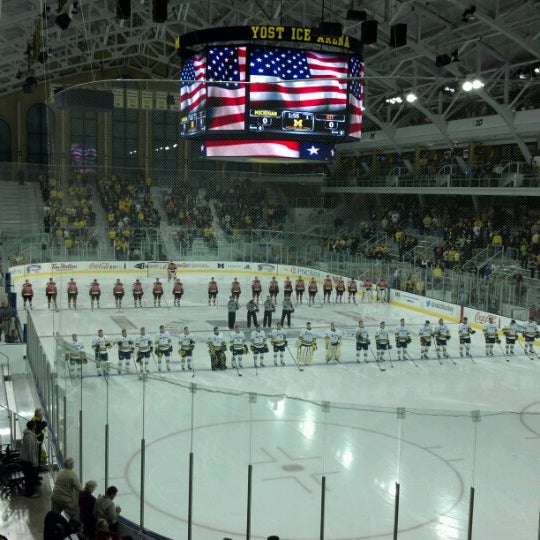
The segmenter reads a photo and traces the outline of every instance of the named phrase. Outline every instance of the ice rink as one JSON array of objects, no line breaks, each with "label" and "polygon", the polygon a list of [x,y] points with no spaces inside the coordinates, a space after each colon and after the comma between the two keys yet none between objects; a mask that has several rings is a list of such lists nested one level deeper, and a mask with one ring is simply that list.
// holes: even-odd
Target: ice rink
[{"label": "ice rink", "polygon": [[[48,356],[58,352],[54,336],[78,334],[90,354],[91,341],[100,328],[113,340],[124,327],[134,337],[143,325],[153,335],[162,323],[173,336],[174,352],[171,372],[158,372],[155,361],[150,362],[150,375],[140,380],[132,364],[130,373],[116,374],[116,347],[112,348],[110,377],[97,377],[93,364],[84,365],[84,379],[70,378],[60,362],[72,422],[82,406],[84,422],[84,481],[95,478],[103,491],[104,425],[108,423],[110,436],[110,482],[118,486],[123,515],[137,523],[141,515],[141,438],[145,440],[144,526],[172,538],[187,538],[189,451],[194,452],[193,539],[245,538],[248,464],[253,465],[252,538],[263,539],[272,534],[291,540],[319,538],[322,475],[326,480],[325,539],[392,538],[396,481],[400,484],[399,538],[410,540],[466,539],[470,485],[476,488],[473,539],[528,539],[536,536],[540,493],[540,401],[538,397],[539,358],[525,356],[520,344],[511,358],[497,345],[494,357],[485,357],[481,331],[472,337],[472,359],[460,357],[455,321],[448,321],[453,336],[448,347],[451,358],[438,360],[432,348],[429,361],[420,360],[418,329],[426,319],[435,325],[437,318],[385,304],[363,302],[320,305],[322,291],[318,295],[319,306],[295,305],[284,366],[274,367],[272,353],[265,354],[265,368],[254,369],[252,355],[245,357],[240,377],[235,369],[211,372],[206,339],[216,324],[228,337],[226,305],[232,279],[237,276],[243,288],[237,320],[246,334],[246,307],[253,273],[184,273],[181,277],[186,290],[180,307],[173,307],[172,284],[166,281],[163,305],[154,309],[150,289],[155,276],[142,274],[97,275],[103,291],[100,309],[89,310],[88,287],[92,278],[87,275],[75,275],[80,291],[77,311],[67,309],[65,289],[69,274],[55,275],[59,290],[59,311],[47,310],[44,292],[47,276],[32,276],[36,297],[30,315]],[[383,319],[392,334],[402,316],[414,336],[408,350],[412,360],[398,361],[395,347],[379,367],[370,351],[368,362],[356,361],[354,334],[359,319],[364,319],[372,337]],[[309,320],[319,338],[313,363],[300,371],[294,361],[296,336]],[[185,324],[195,334],[194,371],[181,371],[176,339]],[[323,336],[332,321],[344,332],[341,363],[326,363]],[[130,291],[136,276],[145,284],[145,307],[134,309]],[[218,307],[208,307],[206,289],[210,276],[214,274],[220,287]],[[114,308],[112,284],[119,276],[128,290],[121,309]],[[68,442],[68,453],[78,456],[75,434]],[[271,276],[262,276],[264,299]],[[273,324],[278,320],[282,297],[280,292]]]}]

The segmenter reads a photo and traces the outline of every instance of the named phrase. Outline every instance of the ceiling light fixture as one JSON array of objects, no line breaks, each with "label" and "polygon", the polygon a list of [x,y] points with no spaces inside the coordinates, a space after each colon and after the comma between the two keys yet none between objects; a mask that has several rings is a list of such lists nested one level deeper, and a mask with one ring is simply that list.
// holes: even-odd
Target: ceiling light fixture
[{"label": "ceiling light fixture", "polygon": [[484,83],[480,80],[478,79],[475,79],[471,80],[467,80],[462,83],[462,88],[465,92],[469,92],[473,90],[478,90],[484,87]]},{"label": "ceiling light fixture", "polygon": [[449,84],[445,84],[440,88],[440,92],[444,94],[451,95],[455,94],[455,93],[457,89],[455,85]]},{"label": "ceiling light fixture", "polygon": [[417,95],[412,92],[411,92],[406,95],[406,101],[409,103],[414,103],[418,99]]}]

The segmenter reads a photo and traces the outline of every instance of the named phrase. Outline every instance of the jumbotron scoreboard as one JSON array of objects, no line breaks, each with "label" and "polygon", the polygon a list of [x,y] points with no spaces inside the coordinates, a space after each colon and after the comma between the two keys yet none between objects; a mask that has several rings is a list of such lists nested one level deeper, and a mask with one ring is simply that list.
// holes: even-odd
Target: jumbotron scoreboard
[{"label": "jumbotron scoreboard", "polygon": [[[263,32],[261,27],[234,27],[234,35],[245,36],[245,41],[232,39],[233,29],[217,29],[189,34],[180,38],[182,65],[180,76],[180,136],[200,141],[203,148],[212,148],[212,156],[206,153],[204,157],[219,157],[218,146],[225,153],[238,152],[233,157],[246,150],[252,158],[258,147],[248,142],[260,140],[265,143],[266,157],[276,150],[276,159],[283,150],[288,155],[295,151],[301,157],[306,143],[333,144],[359,139],[361,135],[363,106],[363,84],[364,66],[360,53],[361,45],[346,36],[331,39],[318,35],[310,30],[286,27]],[[281,46],[283,41],[294,41],[292,46]],[[314,154],[312,159],[319,159],[323,153]],[[229,139],[231,144],[214,142]],[[298,142],[300,145],[288,145],[287,141]],[[334,152],[323,152],[327,157]]]}]

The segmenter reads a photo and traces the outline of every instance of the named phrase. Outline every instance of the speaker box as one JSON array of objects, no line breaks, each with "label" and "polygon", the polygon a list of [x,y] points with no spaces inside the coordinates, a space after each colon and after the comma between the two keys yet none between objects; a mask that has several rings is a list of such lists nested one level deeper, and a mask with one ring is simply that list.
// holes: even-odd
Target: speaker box
[{"label": "speaker box", "polygon": [[168,13],[168,0],[153,0],[152,11],[153,18],[153,22],[162,23],[166,22]]},{"label": "speaker box", "polygon": [[343,31],[343,27],[341,23],[333,22],[321,22],[319,25],[319,29],[320,33],[327,36],[331,36],[338,37],[342,35]]},{"label": "speaker box", "polygon": [[401,23],[390,27],[390,41],[389,43],[390,47],[396,48],[401,47],[406,45],[407,41],[407,24]]},{"label": "speaker box", "polygon": [[114,96],[112,91],[93,90],[83,89],[68,89],[54,94],[54,104],[56,108],[74,110],[81,112],[109,112],[114,110]]},{"label": "speaker box", "polygon": [[438,55],[435,60],[435,65],[438,67],[442,67],[447,65],[451,63],[452,61],[451,57],[447,54],[441,54],[443,55]]},{"label": "speaker box", "polygon": [[363,44],[372,44],[377,42],[377,37],[378,25],[377,21],[373,20],[365,20],[361,25],[361,40]]},{"label": "speaker box", "polygon": [[67,13],[62,13],[58,15],[57,15],[55,19],[55,23],[63,30],[67,29],[71,23],[71,19]]},{"label": "speaker box", "polygon": [[360,10],[349,9],[347,12],[346,17],[349,20],[361,21],[365,21],[367,17],[366,11]]},{"label": "speaker box", "polygon": [[131,0],[116,0],[116,14],[118,18],[122,19],[126,19],[130,18],[131,14]]}]

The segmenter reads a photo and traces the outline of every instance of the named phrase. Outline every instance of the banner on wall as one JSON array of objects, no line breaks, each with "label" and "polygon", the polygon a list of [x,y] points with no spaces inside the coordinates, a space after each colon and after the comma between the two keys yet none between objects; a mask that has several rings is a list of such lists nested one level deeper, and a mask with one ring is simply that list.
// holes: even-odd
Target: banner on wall
[{"label": "banner on wall", "polygon": [[146,110],[152,110],[153,108],[153,92],[151,91],[141,91],[141,109]]}]

